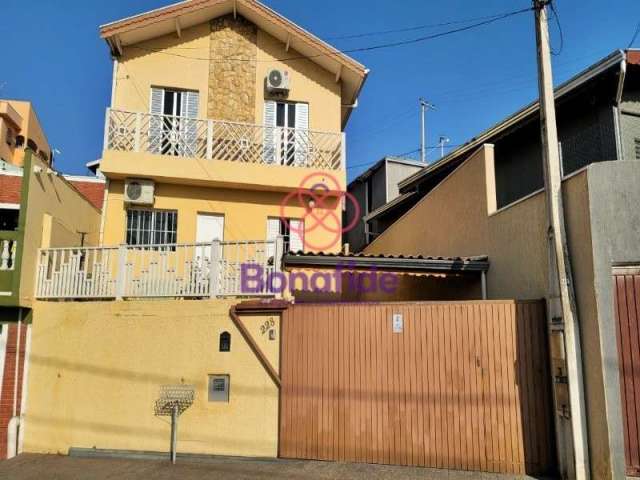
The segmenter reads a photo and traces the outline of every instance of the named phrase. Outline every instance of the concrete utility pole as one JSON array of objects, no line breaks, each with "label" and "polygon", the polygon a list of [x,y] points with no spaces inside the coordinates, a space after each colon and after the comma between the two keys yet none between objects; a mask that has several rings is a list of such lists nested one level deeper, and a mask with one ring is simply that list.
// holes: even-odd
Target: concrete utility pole
[{"label": "concrete utility pole", "polygon": [[420,159],[422,163],[426,163],[426,111],[429,109],[435,110],[435,105],[427,101],[426,101],[422,96],[419,100],[421,115],[421,135],[420,152],[421,154]]},{"label": "concrete utility pole", "polygon": [[[555,423],[557,432],[561,475],[565,478],[588,480],[590,476],[583,379],[580,334],[571,269],[570,256],[566,235],[562,190],[562,181],[554,96],[548,26],[547,7],[551,0],[532,0],[536,18],[536,32],[539,82],[541,133],[548,220],[549,279],[547,305],[550,337],[565,340],[559,343],[563,362],[556,363],[557,358],[551,358],[554,378]],[[568,387],[569,407],[559,394],[559,386],[564,384]]]}]

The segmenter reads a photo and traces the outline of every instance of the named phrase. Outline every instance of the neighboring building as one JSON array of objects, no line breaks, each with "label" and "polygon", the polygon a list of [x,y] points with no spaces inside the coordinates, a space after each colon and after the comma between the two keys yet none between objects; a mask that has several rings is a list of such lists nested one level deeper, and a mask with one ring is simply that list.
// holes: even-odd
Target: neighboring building
[{"label": "neighboring building", "polygon": [[[39,258],[38,249],[51,247],[62,248],[80,244],[97,245],[100,222],[100,209],[96,204],[105,183],[90,177],[73,177],[73,182],[55,172],[39,155],[33,154],[28,148],[24,151],[13,151],[14,159],[18,158],[20,166],[6,163],[0,173],[0,458],[12,457],[18,449],[22,434],[23,406],[26,396],[26,381],[28,368],[25,363],[30,348],[31,324],[36,316],[33,312],[34,305],[36,268]],[[84,188],[96,203],[91,203],[78,189]]]},{"label": "neighboring building", "polygon": [[[605,479],[639,475],[638,395],[638,299],[640,295],[640,207],[640,155],[636,145],[640,144],[640,51],[620,51],[609,56],[557,90],[558,120],[564,167],[563,191],[566,224],[580,329],[588,451],[592,478]],[[420,192],[411,206],[393,214],[399,216],[364,252],[369,255],[488,255],[492,263],[486,278],[489,299],[514,298],[538,299],[547,296],[548,272],[547,214],[542,175],[538,108],[537,103],[504,121],[455,152],[403,182],[400,190]],[[555,397],[556,424],[559,445],[566,445],[561,436],[570,431],[570,419],[581,414],[570,410],[563,350],[561,322],[550,323]],[[415,288],[414,298],[421,298],[425,293]]]},{"label": "neighboring building", "polygon": [[[355,179],[348,185],[347,190],[358,204],[360,216],[353,228],[343,234],[343,243],[349,244],[349,249],[354,252],[359,252],[367,245],[376,231],[376,221],[369,222],[369,215],[375,217],[378,209],[392,202],[396,203],[402,201],[398,186],[400,182],[424,167],[423,163],[396,157],[389,156],[378,161]],[[355,221],[354,217],[358,212],[352,201],[346,201],[346,210],[343,216],[343,224],[347,225]]]},{"label": "neighboring building", "polygon": [[[180,422],[181,450],[196,453],[260,456],[278,455],[278,388],[271,375],[279,361],[278,337],[266,331],[279,329],[278,312],[253,315],[245,330],[229,316],[230,309],[245,297],[275,297],[272,292],[259,288],[251,294],[241,287],[240,272],[247,263],[270,273],[281,273],[283,250],[339,252],[341,245],[341,198],[346,188],[345,128],[367,74],[366,68],[257,1],[210,0],[186,1],[104,25],[100,30],[111,51],[113,61],[112,100],[106,114],[103,151],[100,160],[87,166],[105,176],[107,184],[97,247],[83,247],[78,238],[73,249],[43,248],[39,261],[36,315],[44,320],[34,322],[33,345],[25,451],[66,452],[71,446],[156,451],[166,448],[165,424],[154,417],[153,405],[163,384],[195,385],[195,404]],[[312,208],[321,219],[328,213],[335,221],[330,230],[318,227],[309,213]],[[220,404],[218,388],[227,389],[226,401]],[[257,350],[265,352],[260,363],[255,361]],[[328,186],[314,197],[316,185]],[[247,334],[256,338],[255,344],[243,339]],[[86,193],[95,205],[100,199]]]},{"label": "neighboring building", "polygon": [[0,99],[0,172],[4,169],[2,164],[8,164],[20,167],[24,164],[25,149],[28,148],[36,154],[47,166],[53,166],[53,153],[42,128],[31,102],[24,101]]},{"label": "neighboring building", "polygon": [[90,177],[63,177],[53,169],[53,153],[31,101],[0,100],[0,459],[14,456],[20,441],[20,425],[23,418],[22,406],[27,393],[22,391],[26,381],[25,356],[29,348],[35,286],[35,270],[38,259],[38,249],[42,247],[65,247],[79,244],[96,245],[98,238],[104,181]]},{"label": "neighboring building", "polygon": [[[568,175],[595,161],[640,158],[640,119],[637,99],[640,94],[638,66],[640,62],[640,51],[629,50],[615,52],[556,88],[556,103],[558,130],[564,175]],[[379,235],[409,210],[458,166],[472,155],[480,144],[490,143],[495,145],[497,204],[499,209],[543,188],[543,176],[540,141],[538,103],[533,103],[477,136],[466,144],[401,182],[399,186],[403,201],[391,203],[370,218],[378,223],[374,234]]]}]

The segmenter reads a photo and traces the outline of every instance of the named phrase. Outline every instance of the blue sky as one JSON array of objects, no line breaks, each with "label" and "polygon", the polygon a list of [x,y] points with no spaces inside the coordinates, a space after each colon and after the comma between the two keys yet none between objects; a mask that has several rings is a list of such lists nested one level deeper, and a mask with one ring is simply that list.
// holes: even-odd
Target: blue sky
[{"label": "blue sky", "polygon": [[[352,54],[372,71],[347,128],[349,179],[386,154],[400,154],[419,148],[418,97],[423,96],[436,104],[437,110],[428,114],[428,145],[434,145],[442,134],[449,136],[452,145],[462,143],[536,98],[535,33],[532,13],[525,13],[474,30],[404,47]],[[56,160],[57,168],[68,173],[85,173],[84,163],[99,158],[102,146],[105,109],[110,101],[111,63],[106,44],[98,37],[98,25],[171,3],[165,0],[117,0],[101,1],[57,0],[3,0],[0,36],[3,40],[5,57],[0,74],[0,97],[33,100],[52,146],[61,151]],[[530,0],[451,0],[447,1],[409,0],[390,2],[386,0],[265,0],[270,7],[341,49],[349,49],[423,36],[459,26],[431,28],[410,32],[349,39],[333,39],[342,36],[475,18],[528,7]],[[636,0],[556,0],[564,40],[561,52],[554,59],[555,83],[565,80],[615,49],[627,47],[640,18],[640,2]],[[558,26],[551,23],[553,47],[558,50],[561,45]],[[439,152],[429,151],[429,162],[439,158]],[[634,45],[640,47],[640,37]]]}]

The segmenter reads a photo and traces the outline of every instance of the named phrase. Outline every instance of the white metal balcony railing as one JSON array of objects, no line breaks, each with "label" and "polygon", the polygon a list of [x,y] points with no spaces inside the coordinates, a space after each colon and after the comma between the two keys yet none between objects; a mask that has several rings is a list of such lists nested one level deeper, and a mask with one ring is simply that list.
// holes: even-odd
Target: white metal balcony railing
[{"label": "white metal balcony railing", "polygon": [[54,248],[40,250],[36,288],[36,297],[40,299],[60,299],[174,297],[183,298],[237,296],[259,296],[272,295],[269,291],[252,292],[241,287],[241,265],[262,267],[263,277],[281,268],[282,240],[273,241],[256,241],[222,242],[164,245]]},{"label": "white metal balcony railing", "polygon": [[105,150],[141,152],[214,160],[273,165],[282,165],[330,170],[340,170],[344,164],[345,150],[344,134],[283,127],[269,127],[244,123],[163,115],[107,109],[104,142]]}]

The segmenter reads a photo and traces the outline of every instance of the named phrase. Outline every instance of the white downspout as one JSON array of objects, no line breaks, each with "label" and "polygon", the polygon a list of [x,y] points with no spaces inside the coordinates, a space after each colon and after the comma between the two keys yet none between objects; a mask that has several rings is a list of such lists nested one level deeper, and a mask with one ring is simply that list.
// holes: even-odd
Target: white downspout
[{"label": "white downspout", "polygon": [[624,149],[622,140],[621,125],[621,112],[620,112],[626,74],[627,68],[626,53],[623,52],[623,58],[620,63],[620,72],[616,96],[616,102],[614,107],[614,124],[616,144],[617,154],[617,160],[624,160]]},{"label": "white downspout", "polygon": [[28,386],[28,379],[30,363],[31,343],[32,328],[31,325],[26,325],[25,356],[23,367],[22,393],[20,405],[18,440],[17,451],[18,454],[22,453],[23,449],[25,426],[25,415],[27,408]]},{"label": "white downspout", "polygon": [[17,416],[17,398],[20,362],[20,340],[22,324],[22,309],[18,308],[18,320],[16,342],[15,364],[14,379],[13,403],[12,416],[9,422],[7,432],[7,458],[9,459],[15,457],[17,453],[17,445],[19,424],[20,420]]}]

